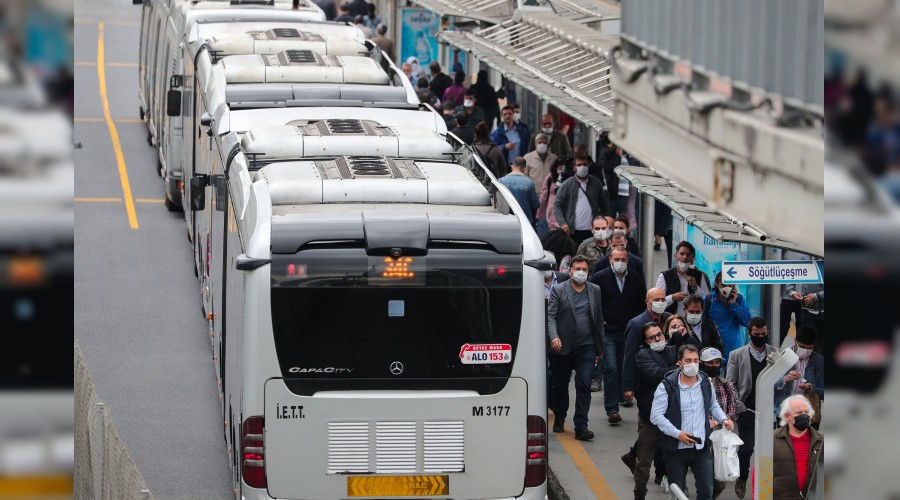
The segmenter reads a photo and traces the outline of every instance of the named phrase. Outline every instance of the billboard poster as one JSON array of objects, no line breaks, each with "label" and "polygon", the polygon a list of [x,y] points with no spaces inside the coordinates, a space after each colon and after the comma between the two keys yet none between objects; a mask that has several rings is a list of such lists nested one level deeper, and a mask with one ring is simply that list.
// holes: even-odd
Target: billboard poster
[{"label": "billboard poster", "polygon": [[[721,243],[706,235],[696,226],[685,224],[683,220],[673,220],[673,240],[676,245],[679,240],[675,238],[679,233],[684,235],[684,239],[693,245],[697,252],[695,263],[696,267],[707,274],[712,287],[716,275],[721,269],[722,262],[728,260],[761,260],[763,256],[762,246],[725,241]],[[761,316],[763,287],[759,285],[738,285],[738,291],[743,297],[751,312],[751,316]],[[726,360],[728,352],[747,343],[749,339],[746,328],[742,328],[739,336],[735,338],[727,338],[725,332],[721,332],[726,349]]]},{"label": "billboard poster", "polygon": [[401,20],[400,63],[404,62],[411,56],[416,57],[424,75],[428,74],[427,68],[431,61],[438,61],[439,45],[435,37],[436,33],[441,30],[441,17],[429,10],[418,8],[402,8],[400,14]]}]

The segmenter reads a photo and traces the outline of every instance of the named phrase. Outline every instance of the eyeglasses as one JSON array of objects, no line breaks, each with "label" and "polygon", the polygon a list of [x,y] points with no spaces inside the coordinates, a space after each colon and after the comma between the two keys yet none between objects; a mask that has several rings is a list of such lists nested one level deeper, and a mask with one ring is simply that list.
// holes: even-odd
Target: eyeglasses
[{"label": "eyeglasses", "polygon": [[660,332],[650,336],[646,336],[646,340],[650,341],[659,340],[663,339],[664,337],[662,333],[663,332]]},{"label": "eyeglasses", "polygon": [[541,125],[545,126],[549,127],[554,125],[553,124],[552,122],[546,123],[548,122],[541,123],[543,124]]}]

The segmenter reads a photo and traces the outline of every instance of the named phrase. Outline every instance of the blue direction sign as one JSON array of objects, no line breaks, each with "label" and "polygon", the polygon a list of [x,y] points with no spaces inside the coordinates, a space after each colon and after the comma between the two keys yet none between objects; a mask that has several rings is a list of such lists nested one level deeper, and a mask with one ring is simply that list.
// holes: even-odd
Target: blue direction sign
[{"label": "blue direction sign", "polygon": [[769,261],[723,261],[722,266],[722,275],[723,283],[730,284],[758,284],[821,283],[823,279],[823,261],[809,261],[803,260],[781,261],[771,260]]}]

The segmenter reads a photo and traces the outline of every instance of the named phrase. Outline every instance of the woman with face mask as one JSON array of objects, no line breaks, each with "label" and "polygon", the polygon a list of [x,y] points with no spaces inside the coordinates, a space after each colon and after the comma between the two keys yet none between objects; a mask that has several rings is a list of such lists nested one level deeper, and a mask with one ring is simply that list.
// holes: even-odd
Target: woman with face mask
[{"label": "woman with face mask", "polygon": [[743,296],[735,285],[725,285],[722,281],[722,273],[720,272],[715,275],[714,287],[706,298],[705,317],[714,322],[722,339],[724,347],[723,355],[726,360],[731,351],[740,347],[746,343],[744,333],[751,317],[751,312]]},{"label": "woman with face mask", "polygon": [[565,159],[558,158],[544,179],[540,196],[540,203],[537,215],[538,220],[546,220],[547,231],[559,230],[560,227],[553,212],[553,207],[556,197],[557,190],[559,185],[574,174],[566,170]]},{"label": "woman with face mask", "polygon": [[[730,420],[737,421],[737,392],[732,382],[726,378],[722,369],[723,355],[717,348],[707,347],[700,352],[700,370],[708,376],[714,390],[717,401]],[[724,481],[713,480],[713,499],[717,498],[725,489],[728,483]],[[709,424],[712,429],[720,428],[721,424],[710,418]]]}]

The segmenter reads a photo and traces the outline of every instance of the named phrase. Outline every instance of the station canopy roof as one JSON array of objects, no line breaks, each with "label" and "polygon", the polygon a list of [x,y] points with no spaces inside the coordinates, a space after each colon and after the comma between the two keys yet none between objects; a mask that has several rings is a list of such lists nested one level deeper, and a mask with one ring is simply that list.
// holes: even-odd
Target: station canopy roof
[{"label": "station canopy roof", "polygon": [[637,190],[654,198],[669,207],[674,213],[699,229],[706,235],[718,242],[733,242],[764,245],[808,254],[807,246],[784,240],[762,228],[728,215],[710,206],[700,198],[691,194],[649,168],[641,166],[621,166],[616,168],[616,173],[629,181]]},{"label": "station canopy roof", "polygon": [[413,0],[414,3],[442,16],[452,16],[477,20],[493,24],[499,24],[512,18],[517,7],[521,10],[533,10],[550,12],[563,18],[584,24],[610,20],[616,20],[620,18],[620,9],[615,6],[590,0],[532,0],[528,2],[519,2],[508,0]]},{"label": "station canopy roof", "polygon": [[520,20],[509,20],[488,28],[473,32],[443,31],[437,34],[438,40],[471,53],[479,60],[539,97],[597,131],[610,128],[614,109],[614,99],[610,85],[611,68],[606,59],[608,52],[620,42],[617,36],[605,35],[579,22],[543,10],[516,15]]}]

